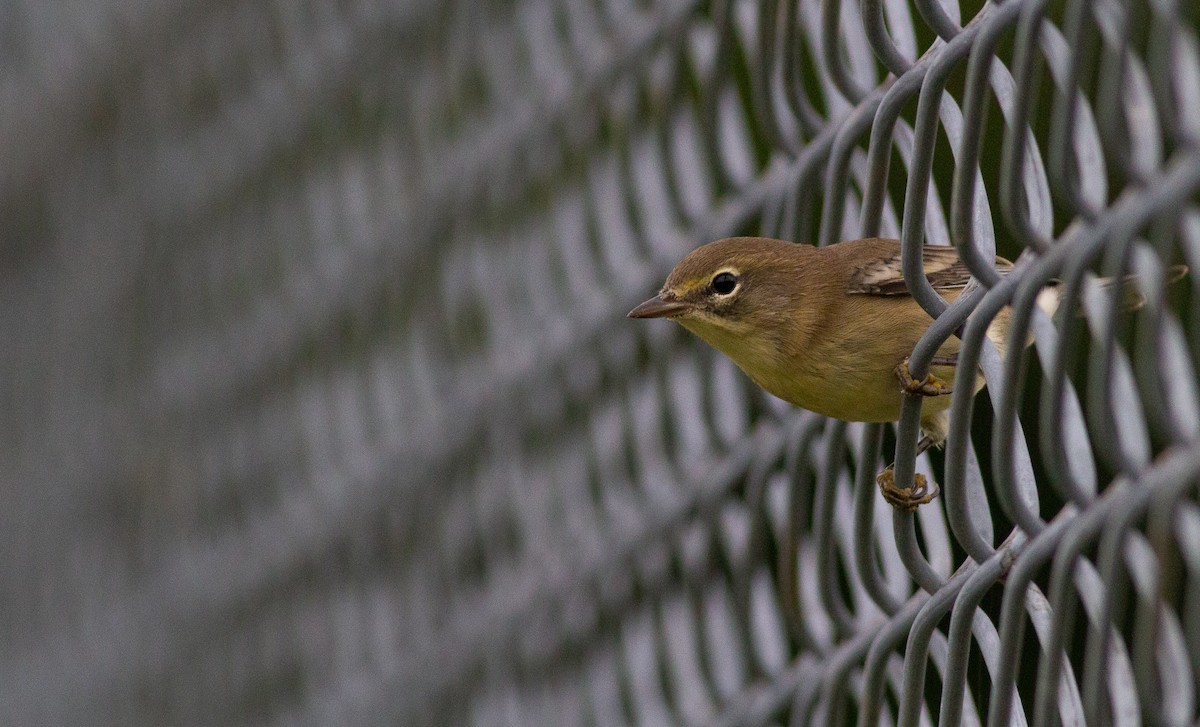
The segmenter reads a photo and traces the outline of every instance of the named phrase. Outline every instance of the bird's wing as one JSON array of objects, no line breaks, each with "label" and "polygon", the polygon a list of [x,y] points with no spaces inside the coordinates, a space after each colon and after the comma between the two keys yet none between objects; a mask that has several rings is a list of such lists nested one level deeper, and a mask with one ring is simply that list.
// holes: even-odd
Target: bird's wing
[{"label": "bird's wing", "polygon": [[[900,255],[891,256],[876,259],[859,266],[851,276],[847,290],[851,294],[883,296],[900,296],[909,294],[903,275]],[[943,246],[925,246],[923,250],[923,264],[924,272],[935,291],[949,291],[962,289],[968,284],[971,274],[965,263],[961,260],[955,248]],[[1003,275],[1010,271],[1013,264],[1002,258],[996,258],[995,265],[998,272]]]}]

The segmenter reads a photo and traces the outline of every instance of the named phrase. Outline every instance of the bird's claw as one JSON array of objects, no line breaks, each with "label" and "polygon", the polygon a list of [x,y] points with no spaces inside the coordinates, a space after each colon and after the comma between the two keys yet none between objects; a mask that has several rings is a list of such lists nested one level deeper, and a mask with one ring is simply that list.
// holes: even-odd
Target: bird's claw
[{"label": "bird's claw", "polygon": [[939,493],[939,489],[936,483],[930,484],[923,474],[918,473],[914,475],[914,487],[903,488],[896,485],[893,467],[888,467],[877,476],[877,483],[885,500],[895,508],[902,511],[911,512],[921,505],[932,501]]},{"label": "bird's claw", "polygon": [[952,386],[939,379],[931,373],[927,374],[924,378],[918,381],[912,374],[909,367],[909,359],[905,358],[900,364],[895,367],[894,371],[903,391],[913,394],[917,394],[925,396],[938,396],[952,393]]}]

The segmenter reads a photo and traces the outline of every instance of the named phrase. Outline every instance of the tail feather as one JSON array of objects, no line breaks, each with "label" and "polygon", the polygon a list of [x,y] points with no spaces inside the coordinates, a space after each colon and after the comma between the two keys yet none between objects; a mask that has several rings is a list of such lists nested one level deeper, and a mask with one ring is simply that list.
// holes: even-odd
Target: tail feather
[{"label": "tail feather", "polygon": [[[1111,278],[1101,278],[1094,281],[1104,290],[1119,284],[1123,289],[1122,310],[1134,311],[1144,307],[1147,298],[1138,288],[1139,276],[1130,274],[1119,279]],[[1037,305],[1051,317],[1057,311],[1061,302],[1062,291],[1060,281],[1054,280],[1038,294]],[[1178,264],[1167,268],[1162,284],[1169,286],[1179,281],[1189,273],[1188,265]],[[1081,311],[1079,315],[1086,315],[1085,311]]]},{"label": "tail feather", "polygon": [[[1121,279],[1120,284],[1125,287],[1123,305],[1123,309],[1132,311],[1139,309],[1145,305],[1146,301],[1145,295],[1136,289],[1138,276],[1134,275],[1126,275]],[[1170,266],[1167,270],[1163,282],[1168,287],[1183,278],[1188,272],[1188,267],[1182,264]],[[1102,285],[1109,287],[1115,283],[1111,279],[1101,280]]]}]

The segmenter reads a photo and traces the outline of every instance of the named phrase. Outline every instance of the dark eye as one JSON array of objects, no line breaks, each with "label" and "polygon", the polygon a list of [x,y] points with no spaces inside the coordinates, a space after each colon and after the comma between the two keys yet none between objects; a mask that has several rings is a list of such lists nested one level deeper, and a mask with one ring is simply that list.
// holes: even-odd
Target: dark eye
[{"label": "dark eye", "polygon": [[727,295],[733,292],[737,284],[737,279],[735,275],[729,272],[722,272],[714,276],[711,285],[712,289],[718,294],[723,295]]}]

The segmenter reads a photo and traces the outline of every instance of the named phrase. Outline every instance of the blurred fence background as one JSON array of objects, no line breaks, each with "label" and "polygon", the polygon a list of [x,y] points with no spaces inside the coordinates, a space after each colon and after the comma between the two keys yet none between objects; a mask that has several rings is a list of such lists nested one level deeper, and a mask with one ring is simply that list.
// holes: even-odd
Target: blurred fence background
[{"label": "blurred fence background", "polygon": [[[468,0],[5,1],[0,11],[0,724],[812,725],[937,724],[1191,725],[1200,717],[1200,302],[1196,275],[1163,287],[1165,264],[1200,266],[1200,12],[1191,0]],[[914,463],[942,484],[943,497],[912,515],[891,513],[877,494],[873,477],[913,430],[829,422],[767,398],[723,360],[669,324],[624,320],[687,249],[727,234],[761,234],[821,244],[873,234],[1010,256],[1034,251],[1024,271],[978,296],[963,355],[990,374],[985,394],[960,399],[948,447]],[[1000,361],[976,326],[1010,299],[1037,346]],[[1056,276],[1090,315],[1028,316],[1038,281]],[[1142,275],[1147,306],[1130,315],[1087,272]]]}]

